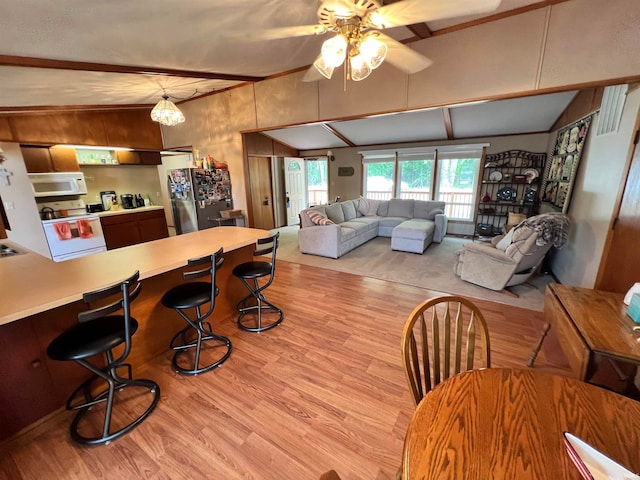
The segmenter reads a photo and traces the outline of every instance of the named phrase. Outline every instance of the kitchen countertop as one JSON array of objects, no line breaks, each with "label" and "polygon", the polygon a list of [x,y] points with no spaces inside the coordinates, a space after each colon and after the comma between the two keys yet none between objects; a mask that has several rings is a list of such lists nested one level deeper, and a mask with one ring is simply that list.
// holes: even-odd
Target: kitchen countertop
[{"label": "kitchen countertop", "polygon": [[125,209],[121,208],[116,210],[112,210],[97,212],[93,212],[100,217],[107,216],[126,214],[143,212],[155,210],[160,210],[164,208],[163,206],[159,205],[154,205],[152,206],[148,206],[131,209]]},{"label": "kitchen countertop", "polygon": [[[81,299],[83,293],[107,286],[126,278],[136,270],[140,270],[140,278],[145,279],[186,265],[189,258],[196,258],[210,254],[221,247],[228,251],[254,244],[257,239],[270,235],[267,230],[228,226],[223,226],[125,247],[61,262],[55,262],[6,240],[1,241],[14,246],[20,251],[27,253],[0,259],[0,325],[76,301]],[[132,213],[143,208],[124,211]],[[145,207],[149,209],[163,207]]]}]

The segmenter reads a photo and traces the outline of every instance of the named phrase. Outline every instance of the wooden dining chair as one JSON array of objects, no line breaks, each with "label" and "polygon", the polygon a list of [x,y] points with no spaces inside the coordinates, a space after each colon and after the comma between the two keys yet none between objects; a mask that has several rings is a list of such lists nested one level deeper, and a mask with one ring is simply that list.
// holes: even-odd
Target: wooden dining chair
[{"label": "wooden dining chair", "polygon": [[470,300],[457,296],[441,296],[424,301],[418,305],[409,316],[404,327],[401,346],[403,363],[407,380],[416,406],[426,393],[442,381],[455,374],[474,368],[474,359],[479,356],[481,361],[479,368],[490,368],[490,343],[488,329],[482,313]]},{"label": "wooden dining chair", "polygon": [[319,480],[341,480],[341,478],[337,473],[335,470],[329,470],[321,475]]}]

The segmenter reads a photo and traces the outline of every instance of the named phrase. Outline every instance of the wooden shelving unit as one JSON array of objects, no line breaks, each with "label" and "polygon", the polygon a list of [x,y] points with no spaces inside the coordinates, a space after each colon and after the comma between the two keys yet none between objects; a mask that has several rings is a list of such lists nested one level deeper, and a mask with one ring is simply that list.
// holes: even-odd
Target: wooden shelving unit
[{"label": "wooden shelving unit", "polygon": [[524,214],[528,217],[537,213],[539,204],[540,186],[546,160],[546,153],[537,153],[520,150],[510,150],[494,154],[486,155],[480,177],[479,194],[476,207],[474,238],[478,236],[488,238],[501,233],[510,213]]}]

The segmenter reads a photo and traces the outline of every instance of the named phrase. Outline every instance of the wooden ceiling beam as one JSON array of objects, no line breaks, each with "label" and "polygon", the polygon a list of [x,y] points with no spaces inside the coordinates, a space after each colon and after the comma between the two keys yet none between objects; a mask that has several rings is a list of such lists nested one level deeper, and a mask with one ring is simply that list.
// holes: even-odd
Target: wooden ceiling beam
[{"label": "wooden ceiling beam", "polygon": [[326,123],[321,123],[320,125],[328,131],[337,137],[351,147],[355,147],[358,146],[330,125]]},{"label": "wooden ceiling beam", "polygon": [[454,139],[454,135],[451,117],[450,113],[450,109],[446,107],[442,108],[443,121],[447,137],[447,140],[452,140]]},{"label": "wooden ceiling beam", "polygon": [[259,77],[200,71],[167,68],[144,66],[135,66],[119,65],[61,60],[31,57],[26,57],[10,55],[0,55],[0,66],[53,69],[115,73],[170,76],[205,79],[250,82],[262,81],[265,77]]},{"label": "wooden ceiling beam", "polygon": [[[409,25],[404,26],[413,33],[417,38],[422,39],[427,38],[432,36],[432,32],[426,23],[419,23],[415,24]],[[384,0],[383,4],[388,5],[403,0]]]}]

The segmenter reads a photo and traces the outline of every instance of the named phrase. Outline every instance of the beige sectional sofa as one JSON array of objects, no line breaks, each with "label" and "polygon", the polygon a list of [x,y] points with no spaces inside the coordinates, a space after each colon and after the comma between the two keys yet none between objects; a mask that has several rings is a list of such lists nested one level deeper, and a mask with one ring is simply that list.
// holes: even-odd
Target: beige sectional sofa
[{"label": "beige sectional sofa", "polygon": [[377,236],[391,237],[391,249],[422,254],[431,242],[440,243],[446,234],[447,218],[444,212],[445,202],[405,199],[395,199],[380,201],[361,198],[328,205],[319,206],[304,210],[300,214],[300,230],[297,236],[300,252],[334,258],[339,257]]}]

